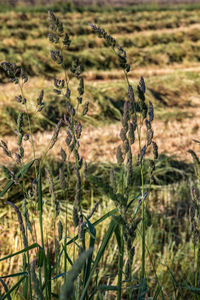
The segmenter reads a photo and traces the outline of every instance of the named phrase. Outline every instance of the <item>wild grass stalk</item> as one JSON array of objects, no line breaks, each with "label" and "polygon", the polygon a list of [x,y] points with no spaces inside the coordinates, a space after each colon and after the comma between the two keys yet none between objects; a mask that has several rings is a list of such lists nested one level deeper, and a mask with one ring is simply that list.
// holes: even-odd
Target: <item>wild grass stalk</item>
[{"label": "wild grass stalk", "polygon": [[[154,160],[158,157],[156,144],[153,140],[153,131],[151,125],[154,117],[152,104],[150,101],[149,108],[145,102],[145,95],[146,89],[144,79],[141,77],[139,84],[137,87],[137,91],[139,102],[136,101],[132,85],[129,83],[128,74],[130,70],[130,66],[127,62],[127,58],[126,51],[121,46],[117,45],[116,40],[103,29],[91,24],[93,30],[99,37],[104,39],[118,57],[120,65],[124,73],[128,88],[128,100],[124,105],[122,120],[122,128],[120,134],[124,149],[124,153],[121,152],[121,148],[118,148],[117,156],[119,165],[121,166],[127,155],[126,168],[121,167],[122,172],[121,183],[120,182],[122,197],[125,197],[124,202],[121,203],[123,210],[120,209],[120,214],[124,220],[123,233],[127,245],[128,257],[129,257],[127,266],[128,280],[131,281],[131,275],[132,258],[134,255],[134,246],[132,249],[132,243],[130,239],[131,234],[130,233],[131,229],[128,225],[128,218],[127,214],[128,208],[128,201],[130,188],[132,181],[132,155],[131,146],[135,141],[135,129],[137,132],[139,151],[137,164],[140,166],[141,182],[141,194],[142,216],[142,250],[141,283],[142,292],[146,291],[145,266],[145,246],[146,224],[146,206],[145,201],[148,191],[145,195],[144,186],[144,179],[143,164],[144,158],[147,148],[152,144],[154,152]],[[143,124],[146,124],[146,139],[145,144],[142,148],[141,137]],[[131,294],[129,294],[129,299],[131,299]],[[154,169],[155,164],[152,160]],[[124,183],[124,175],[126,179]],[[147,118],[147,112],[149,116]]]}]

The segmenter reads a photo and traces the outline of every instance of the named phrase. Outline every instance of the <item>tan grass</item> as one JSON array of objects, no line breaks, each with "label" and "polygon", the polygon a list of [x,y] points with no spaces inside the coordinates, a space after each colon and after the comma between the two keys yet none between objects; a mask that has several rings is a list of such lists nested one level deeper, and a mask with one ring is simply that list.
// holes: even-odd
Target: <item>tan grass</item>
[{"label": "tan grass", "polygon": [[[200,153],[200,149],[198,144],[192,142],[192,138],[199,139],[200,125],[200,111],[199,113],[195,107],[189,111],[194,114],[193,118],[185,118],[183,122],[176,119],[177,118],[165,122],[157,120],[154,121],[154,125],[155,139],[159,147],[159,153],[165,153],[169,155],[177,155],[178,158],[185,160],[191,160],[190,154],[186,152],[191,148],[199,155]],[[89,162],[96,161],[101,162],[109,161],[110,162],[116,162],[116,150],[120,142],[119,132],[121,127],[120,123],[108,125],[97,128],[91,127],[84,128],[82,136],[80,140],[80,153],[83,158]],[[49,132],[43,133],[39,132],[34,135],[34,140],[36,152],[36,156],[39,157],[44,154],[54,132]],[[52,157],[59,157],[60,148],[65,146],[65,142],[66,134],[64,130],[61,130],[57,143],[49,153]],[[17,152],[16,137],[4,137],[4,139],[8,144],[9,149],[13,152]],[[32,147],[30,142],[24,143],[25,153],[25,159],[30,159],[32,155]],[[138,152],[137,143],[133,144],[133,152],[136,156]],[[0,164],[5,164],[5,157],[2,153],[0,157]],[[12,162],[10,158],[6,159],[6,165]]]}]

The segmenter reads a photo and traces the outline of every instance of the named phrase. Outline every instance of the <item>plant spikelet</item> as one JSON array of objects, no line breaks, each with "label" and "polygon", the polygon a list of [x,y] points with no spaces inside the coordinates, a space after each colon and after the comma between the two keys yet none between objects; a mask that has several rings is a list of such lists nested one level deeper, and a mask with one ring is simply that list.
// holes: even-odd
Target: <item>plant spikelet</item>
[{"label": "plant spikelet", "polygon": [[117,149],[117,154],[116,155],[117,161],[119,165],[120,166],[121,166],[124,160],[121,148],[120,144]]},{"label": "plant spikelet", "polygon": [[62,120],[61,118],[57,125],[54,131],[54,133],[50,143],[49,150],[52,149],[56,142],[57,141],[59,132],[63,122],[63,118]]},{"label": "plant spikelet", "polygon": [[6,203],[13,207],[15,211],[17,214],[20,227],[20,228],[22,235],[23,240],[24,248],[28,247],[28,243],[25,231],[25,229],[21,213],[19,210],[19,208],[13,203],[9,201],[6,202]]},{"label": "plant spikelet", "polygon": [[153,141],[152,140],[153,150],[154,159],[157,159],[158,157],[158,148],[157,144]]}]

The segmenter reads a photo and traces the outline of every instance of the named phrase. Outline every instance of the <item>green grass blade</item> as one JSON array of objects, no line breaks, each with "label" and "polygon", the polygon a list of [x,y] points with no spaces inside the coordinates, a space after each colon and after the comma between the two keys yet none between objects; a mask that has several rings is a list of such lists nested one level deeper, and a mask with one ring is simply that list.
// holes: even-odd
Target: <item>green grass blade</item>
[{"label": "green grass blade", "polygon": [[[7,285],[1,277],[0,280],[0,281],[3,286],[6,293],[8,293],[9,290]],[[7,295],[8,300],[11,300],[10,294]],[[1,297],[1,299],[2,299],[2,298]]]},{"label": "green grass blade", "polygon": [[137,300],[144,300],[145,298],[146,293],[147,289],[146,279],[144,277],[143,279],[142,277],[141,282],[138,294]]},{"label": "green grass blade", "polygon": [[6,256],[0,259],[0,262],[7,259],[12,257],[23,253],[35,248],[40,247],[38,248],[42,247],[37,243],[35,243],[25,248],[24,249],[14,253]]},{"label": "green grass blade", "polygon": [[45,284],[47,285],[48,293],[48,299],[50,300],[51,298],[51,269],[50,254],[48,240],[47,238],[47,256],[46,260],[47,268],[47,272],[45,280],[46,282]]},{"label": "green grass blade", "polygon": [[0,278],[4,279],[7,278],[15,277],[23,275],[28,275],[28,272],[21,272],[17,273],[8,275],[2,276]]},{"label": "green grass blade", "polygon": [[2,300],[7,299],[5,298],[9,296],[7,295],[10,295],[12,291],[13,292],[16,288],[18,288],[21,283],[26,277],[27,276],[23,276],[9,291],[2,297]]},{"label": "green grass blade", "polygon": [[83,300],[85,298],[87,291],[89,285],[95,270],[100,260],[103,255],[104,251],[105,250],[108,243],[113,233],[114,232],[117,225],[116,221],[115,220],[111,220],[109,227],[103,240],[99,250],[98,252],[92,268],[89,275],[88,279],[86,283],[80,299],[81,300]]},{"label": "green grass blade", "polygon": [[186,287],[187,289],[188,290],[195,294],[200,295],[200,288],[189,286]]},{"label": "green grass blade", "polygon": [[159,284],[156,290],[155,294],[153,298],[153,300],[157,300],[160,293],[162,289],[160,285]]}]

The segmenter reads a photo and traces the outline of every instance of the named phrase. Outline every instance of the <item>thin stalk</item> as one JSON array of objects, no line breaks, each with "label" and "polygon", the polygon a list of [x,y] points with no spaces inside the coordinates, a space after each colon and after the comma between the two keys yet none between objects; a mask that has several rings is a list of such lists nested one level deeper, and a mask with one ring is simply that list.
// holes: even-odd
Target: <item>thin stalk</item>
[{"label": "thin stalk", "polygon": [[[200,232],[198,238],[198,243],[197,248],[195,252],[195,263],[196,267],[195,274],[195,287],[197,288],[199,287],[198,283],[199,275],[199,269],[200,265],[199,267],[200,253]],[[198,300],[200,299],[200,295],[195,295],[195,299],[199,299]],[[200,229],[200,218],[198,223],[199,227]],[[198,209],[200,213],[200,205],[198,208]]]},{"label": "thin stalk", "polygon": [[[42,246],[44,253],[44,275],[46,281],[47,278],[47,265],[45,251],[44,236],[43,231],[43,227],[42,210],[42,190],[41,173],[41,168],[39,163],[38,183],[38,202],[39,220],[40,228],[41,240]],[[45,284],[46,299],[48,299],[48,287],[45,281]]]},{"label": "thin stalk", "polygon": [[[64,247],[64,266],[65,278],[65,282],[66,280],[67,264],[67,250],[66,239],[68,232],[67,228],[68,220],[68,207],[66,204],[65,219],[65,232]],[[66,197],[65,198],[66,200]]]},{"label": "thin stalk", "polygon": [[[140,169],[142,188],[142,226],[142,263],[141,278],[145,278],[145,233],[146,228],[145,223],[145,213],[144,194],[144,180],[143,163],[143,159],[141,160]],[[139,150],[140,156],[141,154],[141,121],[140,123],[140,129],[138,125],[137,126],[137,130],[138,138]],[[129,81],[126,70],[125,72],[124,70],[125,77],[128,85],[129,87]],[[137,121],[137,119],[136,108],[135,110],[134,108],[134,114]]]},{"label": "thin stalk", "polygon": [[119,247],[118,262],[118,289],[117,300],[121,300],[122,296],[122,282],[123,266],[124,250],[124,246],[123,237],[122,228],[120,225],[119,233],[119,237],[121,241],[120,248]]}]

